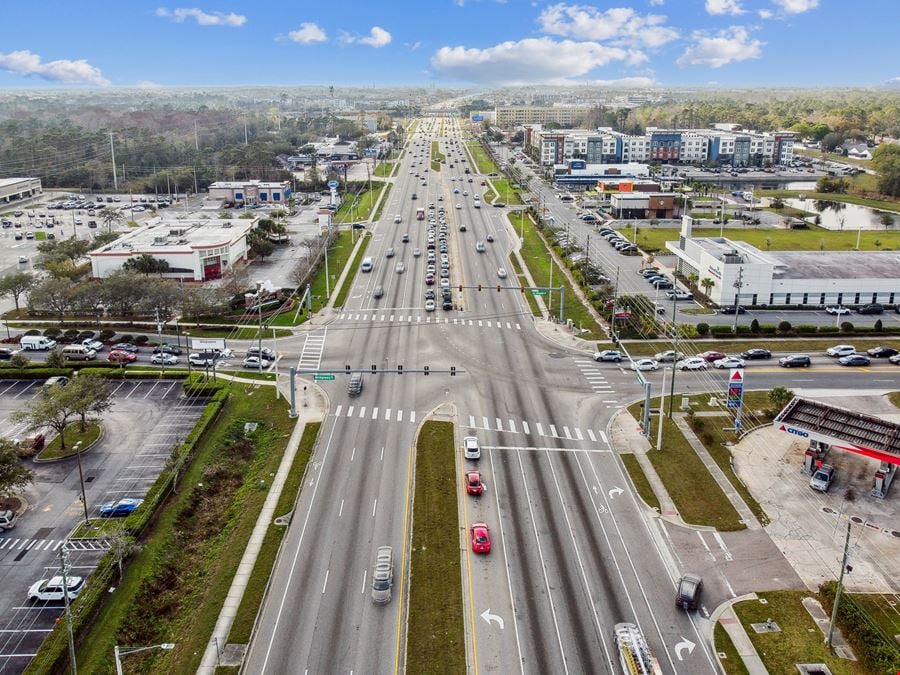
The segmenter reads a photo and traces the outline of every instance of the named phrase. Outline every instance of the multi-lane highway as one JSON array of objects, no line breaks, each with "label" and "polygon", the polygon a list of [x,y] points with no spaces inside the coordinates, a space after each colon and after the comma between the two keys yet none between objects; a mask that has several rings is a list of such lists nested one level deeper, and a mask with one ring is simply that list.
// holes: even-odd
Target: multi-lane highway
[{"label": "multi-lane highway", "polygon": [[[474,672],[619,672],[611,630],[620,621],[638,622],[666,673],[705,673],[718,671],[702,617],[675,609],[672,596],[679,571],[661,532],[648,521],[609,443],[609,423],[617,409],[641,395],[634,373],[559,346],[539,335],[507,258],[515,239],[500,208],[475,208],[474,195],[486,191],[464,146],[459,121],[426,119],[408,143],[383,218],[373,226],[368,252],[375,269],[354,279],[346,305],[324,325],[311,330],[298,350],[300,366],[310,368],[446,369],[456,365],[460,374],[364,374],[361,395],[349,397],[343,378],[327,384],[327,416],[244,663],[244,673],[403,672],[414,447],[418,426],[435,408],[453,412],[458,436],[477,435],[483,450],[478,462],[458,458],[462,576],[459,582],[465,601],[469,665]],[[415,220],[418,207],[436,215],[445,207],[452,309],[437,309],[425,310],[426,283],[428,220]],[[374,605],[369,586],[377,547],[393,546],[396,584],[390,604]],[[822,364],[797,377],[814,380],[822,369],[834,387],[859,382],[871,374]],[[466,533],[472,522],[485,522],[491,530],[494,548],[488,556],[471,554]],[[720,373],[680,374],[677,391],[708,390],[717,384]],[[747,369],[762,387],[785,382],[785,370],[755,364]],[[480,469],[488,491],[476,499],[465,494],[462,471]],[[437,140],[446,160],[439,172],[430,171],[431,140]],[[900,370],[883,369],[884,389],[900,384]],[[475,246],[490,235],[495,239],[480,253]],[[501,266],[513,276],[499,279]],[[648,375],[657,384],[661,372]]]}]

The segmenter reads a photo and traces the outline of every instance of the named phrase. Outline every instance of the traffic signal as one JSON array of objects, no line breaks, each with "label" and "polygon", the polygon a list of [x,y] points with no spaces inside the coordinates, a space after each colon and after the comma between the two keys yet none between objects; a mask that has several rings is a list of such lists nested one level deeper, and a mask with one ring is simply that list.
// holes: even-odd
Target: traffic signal
[{"label": "traffic signal", "polygon": [[428,365],[425,365],[424,368],[424,375],[427,376],[430,374],[429,371],[430,370]]},{"label": "traffic signal", "polygon": [[371,372],[372,374],[376,374],[377,372],[377,366],[376,364],[372,364],[371,367]]},{"label": "traffic signal", "polygon": [[480,282],[477,287],[477,289],[480,293],[482,290],[482,285]]},{"label": "traffic signal", "polygon": [[520,285],[520,292],[524,294],[525,290],[525,289],[524,285]]},{"label": "traffic signal", "polygon": [[452,376],[456,376],[456,368],[455,366],[451,366],[450,369],[450,375]]},{"label": "traffic signal", "polygon": [[498,293],[499,292],[501,291],[501,285],[499,284],[497,284],[496,288]]},{"label": "traffic signal", "polygon": [[403,367],[402,365],[398,365],[397,368],[397,373],[398,375],[402,375],[403,373]]},{"label": "traffic signal", "polygon": [[350,365],[345,365],[345,371],[348,375],[349,374],[351,369]]},{"label": "traffic signal", "polygon": [[463,285],[461,284],[459,284],[458,288],[461,293],[463,289]]}]

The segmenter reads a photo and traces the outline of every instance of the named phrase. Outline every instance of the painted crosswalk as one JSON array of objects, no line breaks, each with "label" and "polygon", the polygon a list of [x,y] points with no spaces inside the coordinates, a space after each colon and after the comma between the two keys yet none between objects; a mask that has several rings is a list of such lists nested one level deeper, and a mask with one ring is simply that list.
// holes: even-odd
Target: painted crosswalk
[{"label": "painted crosswalk", "polygon": [[522,324],[516,320],[494,319],[471,319],[428,314],[422,315],[403,312],[393,313],[389,312],[345,312],[338,317],[338,321],[367,322],[379,322],[403,324],[429,324],[464,327],[475,327],[499,330],[522,330]]},{"label": "painted crosswalk", "polygon": [[574,361],[594,393],[613,394],[614,390],[612,386],[607,380],[603,370],[592,359],[576,358]]},{"label": "painted crosswalk", "polygon": [[107,539],[43,539],[4,537],[0,539],[0,555],[10,552],[31,551],[58,551],[62,546],[71,551],[107,551],[111,547]]},{"label": "painted crosswalk", "polygon": [[485,416],[461,415],[459,420],[468,422],[467,429],[474,431],[487,431],[528,436],[532,438],[556,438],[569,441],[596,443],[600,441],[607,444],[607,436],[603,430],[584,429],[577,427],[547,422],[532,421],[507,418],[494,417],[492,423],[491,418]]},{"label": "painted crosswalk", "polygon": [[320,368],[322,356],[324,351],[327,333],[327,327],[318,331],[312,332],[307,334],[298,364],[299,368],[306,369],[314,369],[318,370]]},{"label": "painted crosswalk", "polygon": [[402,409],[397,409],[373,407],[369,408],[365,406],[358,407],[350,405],[346,407],[342,405],[338,405],[335,409],[334,416],[338,418],[350,418],[365,419],[372,421],[405,422],[415,424],[419,414],[414,410],[407,411]]}]

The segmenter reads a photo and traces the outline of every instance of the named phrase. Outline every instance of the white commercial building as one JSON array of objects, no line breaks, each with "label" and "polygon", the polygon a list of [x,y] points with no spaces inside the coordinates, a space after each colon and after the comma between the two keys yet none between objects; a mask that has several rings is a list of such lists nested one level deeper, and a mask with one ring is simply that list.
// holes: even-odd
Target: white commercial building
[{"label": "white commercial building", "polygon": [[194,218],[169,220],[154,218],[147,225],[126,233],[113,242],[89,253],[93,278],[103,278],[120,269],[127,260],[145,255],[166,261],[169,265],[169,271],[164,277],[196,281],[204,281],[221,277],[228,268],[247,259],[247,234],[257,225],[259,218],[216,219]]},{"label": "white commercial building", "polygon": [[900,255],[890,251],[853,251],[765,252],[745,242],[722,237],[693,237],[692,232],[692,218],[684,215],[679,241],[666,243],[666,248],[677,257],[676,270],[686,277],[696,273],[700,288],[704,279],[711,279],[713,283],[709,293],[710,299],[718,305],[734,305],[737,293],[742,306],[791,306],[862,305],[873,303],[892,305],[900,302]]},{"label": "white commercial building", "polygon": [[39,178],[0,178],[0,203],[8,204],[13,201],[32,196],[42,193],[42,186]]},{"label": "white commercial building", "polygon": [[247,204],[260,204],[283,203],[291,196],[291,184],[287,181],[276,181],[244,180],[242,181],[218,181],[211,184],[208,189],[210,198],[231,202]]}]

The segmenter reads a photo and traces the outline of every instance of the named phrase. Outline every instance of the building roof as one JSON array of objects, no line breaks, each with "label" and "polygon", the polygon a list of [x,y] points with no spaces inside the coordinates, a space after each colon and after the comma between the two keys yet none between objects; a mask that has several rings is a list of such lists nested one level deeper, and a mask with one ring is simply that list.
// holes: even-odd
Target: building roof
[{"label": "building roof", "polygon": [[0,178],[0,188],[17,185],[22,182],[29,181],[39,180],[38,178],[24,177],[14,177],[12,178]]},{"label": "building roof", "polygon": [[126,233],[113,242],[91,252],[90,256],[126,256],[146,254],[156,254],[191,253],[195,250],[230,245],[247,234],[259,222],[259,216],[252,219],[192,219],[160,220]]},{"label": "building roof", "polygon": [[270,188],[277,188],[289,185],[289,181],[264,181],[253,179],[254,180],[232,181],[217,181],[209,185],[209,189],[242,189],[248,186],[252,186]]}]

